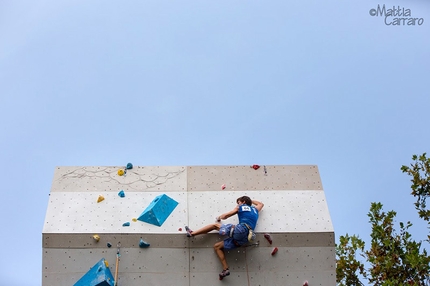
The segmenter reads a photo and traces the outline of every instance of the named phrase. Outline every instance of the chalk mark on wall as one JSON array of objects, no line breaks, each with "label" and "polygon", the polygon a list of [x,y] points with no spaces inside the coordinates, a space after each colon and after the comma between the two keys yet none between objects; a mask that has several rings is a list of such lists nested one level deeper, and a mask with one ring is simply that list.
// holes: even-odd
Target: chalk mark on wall
[{"label": "chalk mark on wall", "polygon": [[[80,167],[64,174],[57,180],[60,183],[67,186],[72,185],[78,182],[83,178],[93,179],[99,182],[110,183],[115,183],[122,186],[127,186],[133,190],[151,189],[164,184],[180,175],[186,171],[186,168],[181,168],[176,171],[168,171],[166,170],[162,173],[156,173],[152,172],[149,174],[145,172],[145,167],[141,170],[136,169],[130,170],[123,176],[118,176],[117,171],[118,168],[112,167],[100,167],[96,170],[92,170],[85,167]],[[114,187],[112,184],[109,186]]]}]

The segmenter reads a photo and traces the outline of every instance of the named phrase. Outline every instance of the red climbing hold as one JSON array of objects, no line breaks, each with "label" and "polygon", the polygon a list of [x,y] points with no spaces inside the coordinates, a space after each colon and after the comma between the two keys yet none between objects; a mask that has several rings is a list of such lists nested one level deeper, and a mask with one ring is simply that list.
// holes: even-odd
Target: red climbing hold
[{"label": "red climbing hold", "polygon": [[254,165],[251,167],[255,170],[259,169],[261,167],[258,165]]},{"label": "red climbing hold", "polygon": [[182,228],[179,228],[178,231],[182,231]]},{"label": "red climbing hold", "polygon": [[272,240],[270,235],[266,233],[265,235],[264,233],[264,236],[269,243],[272,244]]},{"label": "red climbing hold", "polygon": [[275,247],[272,252],[271,254],[272,256],[276,254],[278,252],[278,248],[276,247]]},{"label": "red climbing hold", "polygon": [[309,286],[308,283],[308,281],[304,281],[303,286]]}]

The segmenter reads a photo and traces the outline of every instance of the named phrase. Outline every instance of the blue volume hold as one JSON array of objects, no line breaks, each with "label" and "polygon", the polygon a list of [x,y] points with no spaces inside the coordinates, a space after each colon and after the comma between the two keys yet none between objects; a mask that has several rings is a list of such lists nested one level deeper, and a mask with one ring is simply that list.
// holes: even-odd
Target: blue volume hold
[{"label": "blue volume hold", "polygon": [[73,285],[76,286],[114,286],[114,278],[110,270],[106,265],[107,264],[104,258],[103,258],[98,262],[85,274]]},{"label": "blue volume hold", "polygon": [[161,226],[168,217],[171,214],[178,204],[176,201],[164,194],[156,197],[138,218],[138,220],[152,224],[157,226]]}]

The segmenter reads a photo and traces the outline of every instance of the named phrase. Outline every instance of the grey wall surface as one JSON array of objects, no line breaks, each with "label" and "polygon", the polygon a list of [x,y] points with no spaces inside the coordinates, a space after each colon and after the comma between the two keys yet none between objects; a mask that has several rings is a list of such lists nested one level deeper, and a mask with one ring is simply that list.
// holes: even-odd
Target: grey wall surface
[{"label": "grey wall surface", "polygon": [[[253,285],[302,285],[306,279],[310,285],[335,285],[335,272],[334,231],[317,166],[261,166],[258,170],[245,166],[185,166],[157,167],[135,166],[123,176],[118,176],[118,170],[124,167],[58,167],[55,171],[43,231],[43,260],[42,285],[72,285],[102,258],[106,258],[113,275],[115,271],[117,245],[120,244],[120,260],[118,266],[118,286],[137,285]],[[219,282],[218,275],[222,268],[212,247],[215,242],[223,239],[216,232],[187,239],[183,226],[188,225],[194,230],[215,221],[215,217],[234,208],[236,197],[247,195],[265,204],[256,227],[258,246],[243,247],[225,253],[232,274]],[[165,194],[179,203],[161,227],[135,220],[152,201],[159,194]],[[152,244],[148,249],[139,248],[140,238]],[[274,241],[272,245],[262,236],[268,232]],[[231,217],[224,223],[237,223],[237,217]],[[271,253],[275,246],[280,250],[273,257]],[[118,194],[122,189],[126,194],[122,199]],[[99,235],[100,241],[92,239],[95,234]],[[103,201],[97,202],[99,195],[105,197]],[[130,226],[124,227],[123,222],[130,222]],[[111,248],[107,248],[107,243],[113,244]]]}]

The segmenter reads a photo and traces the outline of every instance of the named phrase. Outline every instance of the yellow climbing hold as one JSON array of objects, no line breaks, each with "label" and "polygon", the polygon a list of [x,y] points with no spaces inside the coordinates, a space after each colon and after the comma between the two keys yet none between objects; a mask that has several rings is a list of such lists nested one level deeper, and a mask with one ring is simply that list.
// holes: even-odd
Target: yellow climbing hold
[{"label": "yellow climbing hold", "polygon": [[137,222],[137,219],[136,218],[132,218],[133,223],[134,222]]},{"label": "yellow climbing hold", "polygon": [[98,203],[104,200],[105,198],[101,195],[99,195],[97,202]]},{"label": "yellow climbing hold", "polygon": [[97,242],[99,242],[100,239],[99,234],[98,236],[97,234],[93,236],[93,239]]},{"label": "yellow climbing hold", "polygon": [[104,261],[106,267],[109,267],[109,264],[107,260]]},{"label": "yellow climbing hold", "polygon": [[119,171],[118,169],[118,174],[119,176],[123,176],[124,174],[124,170],[120,169]]}]

